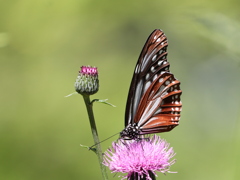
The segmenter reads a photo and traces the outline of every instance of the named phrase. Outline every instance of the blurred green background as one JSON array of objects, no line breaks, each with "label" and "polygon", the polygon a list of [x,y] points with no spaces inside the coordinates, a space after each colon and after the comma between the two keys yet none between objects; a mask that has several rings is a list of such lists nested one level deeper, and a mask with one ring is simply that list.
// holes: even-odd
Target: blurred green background
[{"label": "blurred green background", "polygon": [[[122,130],[124,126],[124,117],[125,105],[129,86],[137,59],[148,36],[155,28],[163,29],[169,40],[168,59],[171,64],[171,70],[181,82],[183,108],[180,126],[169,133],[159,134],[174,146],[176,153],[177,163],[171,167],[171,171],[178,171],[178,174],[169,174],[165,176],[158,172],[159,179],[212,180],[240,179],[240,125],[239,120],[240,94],[240,18],[240,1],[234,0],[206,1],[179,0],[164,1],[156,0],[148,1],[126,0],[118,1],[70,0],[66,1],[56,0],[40,0],[36,1],[28,0],[0,0],[0,79],[1,87],[0,96],[1,100],[0,117],[0,179],[15,180],[57,180],[101,179],[101,175],[95,154],[79,146],[81,144],[92,146],[93,141],[84,104],[81,95],[75,95],[67,98],[63,97],[74,92],[74,83],[81,65],[95,65],[99,68],[100,91],[91,98],[108,99],[116,108],[97,103],[94,106],[95,114],[100,138],[104,139]],[[104,152],[118,136],[102,143]],[[117,175],[109,173],[109,179],[120,179]]]}]

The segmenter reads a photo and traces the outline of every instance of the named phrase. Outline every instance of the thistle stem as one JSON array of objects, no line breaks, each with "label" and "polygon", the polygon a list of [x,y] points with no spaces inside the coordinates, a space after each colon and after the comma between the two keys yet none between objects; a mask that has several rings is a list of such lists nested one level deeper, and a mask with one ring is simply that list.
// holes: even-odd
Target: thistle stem
[{"label": "thistle stem", "polygon": [[96,154],[98,157],[100,167],[102,174],[102,176],[103,180],[107,180],[108,179],[106,171],[106,167],[102,164],[103,160],[103,157],[100,143],[98,135],[95,121],[94,116],[92,105],[91,101],[90,103],[90,99],[89,95],[83,95],[83,99],[84,99],[88,114],[91,127],[92,134],[93,136],[94,142],[96,145]]}]

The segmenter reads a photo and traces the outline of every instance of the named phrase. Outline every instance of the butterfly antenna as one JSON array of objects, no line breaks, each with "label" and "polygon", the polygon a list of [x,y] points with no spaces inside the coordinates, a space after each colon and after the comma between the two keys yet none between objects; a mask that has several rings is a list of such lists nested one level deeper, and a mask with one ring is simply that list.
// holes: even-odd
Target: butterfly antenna
[{"label": "butterfly antenna", "polygon": [[98,143],[95,144],[88,148],[91,149],[95,146],[111,138],[120,133],[120,132],[117,133],[103,140]]}]

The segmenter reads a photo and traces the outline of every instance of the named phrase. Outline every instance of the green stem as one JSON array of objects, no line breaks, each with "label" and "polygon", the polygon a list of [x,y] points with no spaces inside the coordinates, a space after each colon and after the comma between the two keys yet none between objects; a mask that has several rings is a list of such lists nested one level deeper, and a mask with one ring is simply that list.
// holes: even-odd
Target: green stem
[{"label": "green stem", "polygon": [[92,102],[91,104],[89,95],[83,95],[83,96],[87,110],[91,127],[91,129],[94,141],[94,144],[96,144],[96,153],[98,157],[99,163],[101,169],[103,180],[107,180],[108,179],[106,171],[106,167],[102,164],[103,160],[103,158],[100,142],[99,140],[96,126],[94,116],[92,106]]}]

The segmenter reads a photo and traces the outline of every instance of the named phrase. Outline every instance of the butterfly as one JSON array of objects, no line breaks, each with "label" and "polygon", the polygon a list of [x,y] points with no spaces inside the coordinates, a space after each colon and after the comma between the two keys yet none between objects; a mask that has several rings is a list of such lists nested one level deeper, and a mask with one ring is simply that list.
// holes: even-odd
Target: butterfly
[{"label": "butterfly", "polygon": [[180,83],[169,70],[170,65],[167,59],[167,50],[168,42],[166,37],[162,30],[156,29],[149,36],[142,50],[136,65],[130,87],[126,106],[125,119],[125,129],[120,134],[121,138],[128,139],[139,139],[141,135],[156,133],[166,132],[170,131],[179,124],[180,117],[180,113],[182,109],[182,103],[180,99],[182,92],[180,88]]}]

